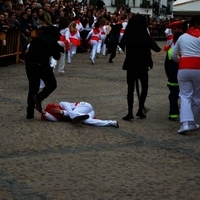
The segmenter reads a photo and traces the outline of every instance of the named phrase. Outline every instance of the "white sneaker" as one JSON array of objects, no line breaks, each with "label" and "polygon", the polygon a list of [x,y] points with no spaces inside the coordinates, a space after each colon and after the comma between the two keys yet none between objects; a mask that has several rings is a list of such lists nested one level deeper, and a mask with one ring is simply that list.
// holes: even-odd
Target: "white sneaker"
[{"label": "white sneaker", "polygon": [[181,127],[177,132],[178,134],[182,134],[189,131],[189,125],[183,125],[185,126],[181,126]]},{"label": "white sneaker", "polygon": [[198,124],[188,124],[190,125],[181,126],[181,127],[177,132],[180,134],[182,134],[189,131],[193,131],[199,129],[200,127]]},{"label": "white sneaker", "polygon": [[198,124],[190,124],[189,127],[190,132],[191,131],[199,129],[200,127]]},{"label": "white sneaker", "polygon": [[91,59],[93,66],[95,64],[94,59]]},{"label": "white sneaker", "polygon": [[66,73],[64,72],[66,71],[62,70],[57,71],[60,73]]}]

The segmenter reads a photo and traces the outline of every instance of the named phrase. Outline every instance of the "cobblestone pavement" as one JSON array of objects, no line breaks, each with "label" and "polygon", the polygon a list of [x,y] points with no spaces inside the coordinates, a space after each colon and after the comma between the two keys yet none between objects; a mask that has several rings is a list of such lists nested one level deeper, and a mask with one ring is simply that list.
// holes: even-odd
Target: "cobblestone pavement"
[{"label": "cobblestone pavement", "polygon": [[[126,92],[127,88],[125,77],[126,73],[121,69],[125,54],[117,54],[113,64],[108,63],[108,58],[101,57],[95,60],[95,65],[91,64],[88,53],[76,54],[71,64],[66,66],[66,74],[55,73],[58,83],[57,89],[43,102],[43,106],[49,102],[70,101],[68,102],[86,101],[92,104],[99,119],[115,119],[119,121],[120,128],[106,127],[94,127],[81,124],[74,125],[69,122],[49,122],[41,121],[39,113],[35,112],[35,120],[26,120],[26,99],[28,87],[27,80],[23,64],[12,65],[6,68],[0,67],[0,107],[1,111],[0,130],[0,200],[134,200],[200,200],[200,131],[194,131],[184,136],[176,134],[179,127],[179,121],[173,122],[168,120],[168,89],[166,85],[166,78],[163,66],[165,52],[153,53],[154,69],[150,71],[149,92],[145,106],[151,109],[145,120],[135,119],[129,122],[120,119],[127,114]],[[137,111],[138,102],[135,96],[134,115]],[[157,42],[162,47],[165,42]]]}]

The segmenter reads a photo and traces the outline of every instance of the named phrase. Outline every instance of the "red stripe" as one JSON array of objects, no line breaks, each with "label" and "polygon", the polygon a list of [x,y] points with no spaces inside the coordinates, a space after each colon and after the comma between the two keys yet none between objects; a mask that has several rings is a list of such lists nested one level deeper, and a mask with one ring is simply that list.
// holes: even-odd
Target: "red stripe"
[{"label": "red stripe", "polygon": [[179,69],[196,69],[200,70],[200,57],[181,57],[179,60]]}]

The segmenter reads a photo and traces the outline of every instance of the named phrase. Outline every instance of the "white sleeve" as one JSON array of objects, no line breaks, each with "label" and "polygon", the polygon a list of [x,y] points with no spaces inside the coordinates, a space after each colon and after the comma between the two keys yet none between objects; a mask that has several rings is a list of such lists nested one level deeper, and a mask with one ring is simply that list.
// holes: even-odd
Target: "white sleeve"
[{"label": "white sleeve", "polygon": [[70,33],[69,28],[65,33],[65,39],[69,42],[70,41],[69,38],[70,37]]},{"label": "white sleeve", "polygon": [[59,106],[63,109],[64,113],[63,115],[67,117],[69,116],[69,115],[73,110],[72,105],[71,107],[72,103],[66,102],[61,102],[60,101]]},{"label": "white sleeve", "polygon": [[47,112],[45,112],[44,116],[45,116],[47,120],[54,122],[60,121],[59,120],[49,113]]},{"label": "white sleeve", "polygon": [[172,60],[175,60],[173,61],[178,62],[179,58],[180,49],[179,48],[179,39],[178,39],[174,47],[173,46],[173,51],[171,57],[172,55]]},{"label": "white sleeve", "polygon": [[91,36],[93,32],[93,30],[91,30],[88,34],[86,40],[88,40]]}]

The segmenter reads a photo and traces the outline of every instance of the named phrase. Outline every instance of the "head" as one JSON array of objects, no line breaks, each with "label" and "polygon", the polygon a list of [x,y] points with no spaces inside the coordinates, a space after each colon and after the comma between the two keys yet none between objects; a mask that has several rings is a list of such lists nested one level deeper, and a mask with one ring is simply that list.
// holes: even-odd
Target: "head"
[{"label": "head", "polygon": [[69,30],[72,32],[76,30],[76,24],[73,20],[69,25]]},{"label": "head", "polygon": [[193,16],[190,20],[189,27],[193,27],[200,28],[200,15],[197,15]]},{"label": "head", "polygon": [[166,27],[170,29],[171,29],[173,34],[175,34],[177,32],[182,32],[182,21],[175,21],[171,23]]},{"label": "head", "polygon": [[44,6],[44,10],[49,12],[50,10],[50,4],[49,3],[45,3]]},{"label": "head", "polygon": [[58,26],[60,30],[64,29],[68,27],[69,23],[68,19],[65,17],[59,17],[59,19]]},{"label": "head", "polygon": [[[61,114],[52,112],[52,109],[57,108],[62,109],[59,105],[54,103],[51,103],[47,105],[44,111],[50,113],[48,114],[53,115],[51,116],[57,119],[57,120],[61,120],[62,119],[62,115]],[[44,114],[42,114],[41,116],[41,120],[42,118],[43,120],[47,118],[44,117]]]},{"label": "head", "polygon": [[44,35],[52,37],[58,40],[61,34],[60,33],[60,29],[58,27],[52,26],[47,26],[43,28],[43,29],[42,35]]}]

